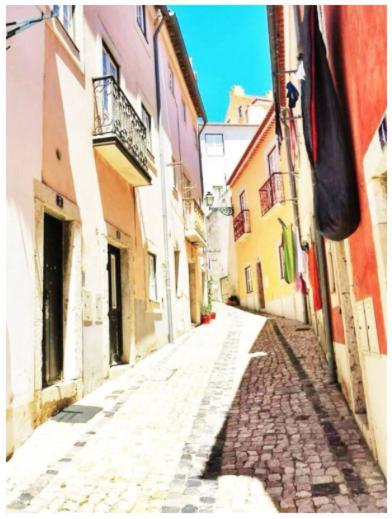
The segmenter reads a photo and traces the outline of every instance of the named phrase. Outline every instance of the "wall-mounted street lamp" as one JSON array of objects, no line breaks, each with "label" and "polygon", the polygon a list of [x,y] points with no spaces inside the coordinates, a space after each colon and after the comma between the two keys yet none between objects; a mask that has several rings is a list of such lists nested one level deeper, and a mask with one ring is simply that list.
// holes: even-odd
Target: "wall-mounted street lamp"
[{"label": "wall-mounted street lamp", "polygon": [[204,199],[207,206],[210,211],[215,212],[213,211],[218,211],[222,213],[224,215],[229,216],[233,215],[233,208],[231,207],[213,207],[214,200],[214,196],[211,192],[207,192]]}]

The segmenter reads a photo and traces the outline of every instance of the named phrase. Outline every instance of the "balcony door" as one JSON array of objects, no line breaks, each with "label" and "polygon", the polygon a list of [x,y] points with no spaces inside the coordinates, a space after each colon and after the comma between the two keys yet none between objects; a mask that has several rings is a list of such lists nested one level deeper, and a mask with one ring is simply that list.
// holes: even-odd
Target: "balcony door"
[{"label": "balcony door", "polygon": [[270,177],[273,173],[275,173],[279,171],[278,157],[277,148],[275,145],[270,152],[267,157],[268,167],[268,171]]},{"label": "balcony door", "polygon": [[122,331],[121,278],[120,248],[119,249],[110,245],[108,247],[108,263],[109,297],[109,326],[110,348],[110,365],[121,363],[123,351],[122,335]]},{"label": "balcony door", "polygon": [[[116,117],[115,114],[115,104],[114,99],[116,95],[112,79],[107,79],[103,85],[102,97],[103,125],[106,126],[114,126]],[[104,43],[102,43],[102,74],[104,77],[108,76],[112,76],[117,84],[119,83],[119,67],[112,55]]]},{"label": "balcony door", "polygon": [[247,209],[246,196],[245,191],[242,191],[239,196],[239,199],[240,211]]}]

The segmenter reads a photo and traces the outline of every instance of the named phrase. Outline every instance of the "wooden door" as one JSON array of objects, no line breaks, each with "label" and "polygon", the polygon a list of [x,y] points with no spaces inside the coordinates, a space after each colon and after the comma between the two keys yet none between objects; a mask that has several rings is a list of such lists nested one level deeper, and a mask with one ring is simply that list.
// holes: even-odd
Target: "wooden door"
[{"label": "wooden door", "polygon": [[260,309],[266,308],[265,307],[265,301],[263,283],[261,264],[260,262],[259,262],[256,263],[257,281],[258,287],[259,305]]},{"label": "wooden door", "polygon": [[108,266],[109,288],[109,322],[110,344],[110,364],[113,365],[121,362],[123,353],[122,334],[122,322],[121,291],[121,273],[120,250],[114,246],[108,245]]},{"label": "wooden door", "polygon": [[43,329],[42,352],[43,356],[42,371],[43,388],[60,380],[62,376],[63,364],[63,244],[64,226],[63,222],[45,213],[44,218],[44,256],[43,279]]}]

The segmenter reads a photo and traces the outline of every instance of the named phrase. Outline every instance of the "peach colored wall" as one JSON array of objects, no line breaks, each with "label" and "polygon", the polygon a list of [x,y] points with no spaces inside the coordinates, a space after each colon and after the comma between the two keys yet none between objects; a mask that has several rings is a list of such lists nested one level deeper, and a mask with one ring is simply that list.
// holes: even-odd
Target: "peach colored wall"
[{"label": "peach colored wall", "polygon": [[113,225],[129,235],[133,235],[134,223],[133,219],[134,211],[133,205],[134,199],[131,193],[133,189],[112,167],[99,157],[98,153],[95,153],[98,177],[102,204],[105,221]]}]

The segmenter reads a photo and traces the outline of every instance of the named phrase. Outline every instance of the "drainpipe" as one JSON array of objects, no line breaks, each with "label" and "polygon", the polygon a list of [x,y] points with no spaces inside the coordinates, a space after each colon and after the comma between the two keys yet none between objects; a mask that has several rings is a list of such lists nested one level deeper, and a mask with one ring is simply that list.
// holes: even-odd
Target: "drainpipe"
[{"label": "drainpipe", "polygon": [[[325,256],[324,239],[319,230],[318,225],[318,221],[316,211],[314,211],[314,226],[316,249],[316,253],[320,283],[322,306],[323,321],[326,345],[326,354],[328,365],[328,373],[330,383],[335,383],[337,380],[336,367],[332,335],[332,328],[330,310],[329,294],[327,276]],[[313,185],[314,183],[314,170],[311,166]]]},{"label": "drainpipe", "polygon": [[[328,373],[330,382],[335,383],[337,379],[336,372],[336,368],[332,338],[332,331],[330,311],[328,295],[328,284],[326,275],[326,271],[323,239],[319,231],[316,211],[314,211],[314,227],[317,259],[318,267],[318,274],[320,282],[322,305],[322,311],[325,337],[326,347],[326,356],[328,364]],[[267,6],[269,38],[272,70],[273,87],[277,97],[280,107],[278,76],[275,65],[277,56],[275,43],[276,37],[275,26],[276,28],[275,13],[275,6]],[[312,183],[314,186],[315,180],[313,167],[311,167],[312,177]],[[294,16],[298,18],[298,9],[294,9]],[[299,26],[297,18],[295,27]],[[300,39],[298,44],[301,45]]]},{"label": "drainpipe", "polygon": [[203,120],[203,123],[201,127],[198,132],[198,151],[199,163],[200,167],[199,169],[200,173],[201,189],[201,198],[203,202],[204,196],[204,191],[203,170],[202,164],[201,147],[201,135],[207,123],[207,120]]},{"label": "drainpipe", "polygon": [[[203,210],[204,218],[204,222],[206,237],[206,246],[204,249],[204,255],[203,253],[206,274],[205,277],[205,283],[202,289],[203,291],[202,300],[203,304],[206,304],[206,297],[208,297],[208,281],[209,277],[208,260],[208,251],[207,253],[208,245],[208,223],[207,216]],[[203,209],[204,190],[203,172],[201,152],[201,135],[207,123],[207,120],[203,120],[203,124],[198,131],[198,151],[199,165],[201,188],[201,206]]]},{"label": "drainpipe", "polygon": [[167,307],[168,331],[168,341],[172,343],[174,338],[173,327],[173,317],[171,291],[170,269],[169,248],[168,220],[167,203],[165,162],[162,123],[161,96],[160,81],[160,74],[158,48],[158,36],[160,31],[168,16],[170,16],[169,12],[160,10],[162,17],[153,35],[154,62],[155,76],[156,103],[157,107],[157,121],[159,140],[159,154],[160,160],[161,182],[162,209],[163,229],[164,250],[165,262],[165,283]]}]

